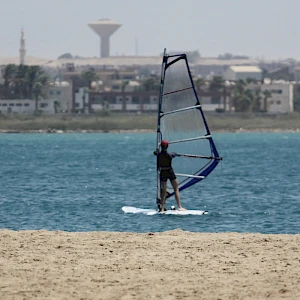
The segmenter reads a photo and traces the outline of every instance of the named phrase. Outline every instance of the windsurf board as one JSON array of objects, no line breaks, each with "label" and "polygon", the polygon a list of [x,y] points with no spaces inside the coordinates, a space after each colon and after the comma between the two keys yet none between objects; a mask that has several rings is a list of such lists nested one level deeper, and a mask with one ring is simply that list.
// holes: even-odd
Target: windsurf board
[{"label": "windsurf board", "polygon": [[151,215],[163,214],[168,215],[201,215],[208,214],[208,211],[198,210],[187,210],[183,211],[173,210],[168,210],[164,212],[158,212],[157,210],[153,209],[149,209],[139,208],[127,206],[123,206],[122,209],[124,213],[140,214]]}]

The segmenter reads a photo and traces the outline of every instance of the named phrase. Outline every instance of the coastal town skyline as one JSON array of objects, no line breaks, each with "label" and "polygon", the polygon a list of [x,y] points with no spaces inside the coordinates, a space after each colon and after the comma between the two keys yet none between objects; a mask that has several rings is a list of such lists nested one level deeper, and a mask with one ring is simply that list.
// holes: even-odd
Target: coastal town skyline
[{"label": "coastal town skyline", "polygon": [[72,5],[53,0],[51,4],[35,0],[24,1],[16,0],[12,2],[7,2],[2,5],[3,17],[0,21],[0,37],[3,42],[0,51],[0,57],[10,57],[19,55],[20,31],[24,29],[27,42],[27,55],[51,59],[55,59],[62,54],[69,52],[82,57],[99,57],[99,38],[88,28],[88,23],[107,17],[123,25],[112,37],[110,55],[115,56],[155,56],[160,55],[165,47],[173,51],[197,51],[204,57],[216,57],[225,53],[231,53],[235,55],[244,55],[253,58],[272,60],[291,58],[299,60],[300,56],[298,50],[300,43],[296,38],[297,29],[295,22],[300,4],[295,0],[290,0],[283,6],[281,2],[276,0],[267,0],[262,3],[256,0],[250,2],[234,0],[226,1],[217,0],[212,3],[201,1],[187,0],[184,4],[180,1],[163,1],[156,0],[141,3],[136,0],[131,0],[126,3],[120,0],[114,0],[107,2],[88,0],[84,4],[78,0],[72,1]]}]

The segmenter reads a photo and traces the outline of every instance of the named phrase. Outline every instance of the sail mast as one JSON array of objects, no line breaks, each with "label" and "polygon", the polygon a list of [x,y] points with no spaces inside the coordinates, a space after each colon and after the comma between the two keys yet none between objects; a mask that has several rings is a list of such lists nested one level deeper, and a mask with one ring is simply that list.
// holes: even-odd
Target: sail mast
[{"label": "sail mast", "polygon": [[[161,112],[161,108],[163,95],[164,86],[165,68],[166,63],[167,59],[166,52],[166,47],[164,50],[163,57],[161,73],[160,86],[159,96],[158,109],[157,128],[157,132],[156,149],[159,150],[160,150],[161,135],[160,126],[161,122],[160,121],[161,115],[160,117]],[[158,209],[160,206],[161,191],[160,180],[159,171],[157,167],[157,201]]]}]

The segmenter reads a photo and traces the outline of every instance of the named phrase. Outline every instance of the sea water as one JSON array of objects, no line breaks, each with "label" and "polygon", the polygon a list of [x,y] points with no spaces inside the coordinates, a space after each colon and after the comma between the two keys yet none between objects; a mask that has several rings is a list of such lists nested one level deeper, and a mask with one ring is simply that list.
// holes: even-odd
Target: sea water
[{"label": "sea water", "polygon": [[[125,214],[121,211],[122,206],[132,206],[144,208],[156,208],[156,169],[154,152],[156,133],[126,133],[16,134],[0,134],[0,228],[19,230],[35,230],[39,229],[73,231],[110,231],[155,232],[178,229],[196,232],[247,232],[300,234],[300,133],[240,133],[214,133],[213,136],[220,155],[223,159],[216,169],[204,180],[181,193],[182,205],[189,209],[208,210],[209,214],[201,216],[141,215]],[[176,204],[173,198],[167,200],[167,207]]]}]

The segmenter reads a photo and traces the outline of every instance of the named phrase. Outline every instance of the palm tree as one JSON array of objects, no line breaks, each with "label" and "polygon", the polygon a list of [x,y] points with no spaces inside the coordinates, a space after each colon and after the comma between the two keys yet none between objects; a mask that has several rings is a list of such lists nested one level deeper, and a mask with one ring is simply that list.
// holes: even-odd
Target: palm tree
[{"label": "palm tree", "polygon": [[245,92],[245,87],[246,89],[247,83],[245,81],[240,79],[241,80],[238,80],[236,84],[236,88],[240,93]]},{"label": "palm tree", "polygon": [[125,90],[126,86],[130,83],[129,82],[128,80],[123,80],[122,83],[121,91],[122,93],[122,110],[125,111],[126,111],[126,103]]},{"label": "palm tree", "polygon": [[253,106],[253,104],[255,101],[255,97],[252,90],[250,89],[246,89],[245,92],[243,99],[242,97],[243,102],[242,103],[243,111],[251,111]]},{"label": "palm tree", "polygon": [[200,77],[198,77],[198,78],[194,80],[195,87],[197,92],[202,91],[202,86],[205,86],[206,82],[205,79],[204,79]]},{"label": "palm tree", "polygon": [[41,96],[45,88],[49,83],[49,79],[45,72],[40,66],[36,66],[18,65],[10,64],[5,67],[3,76],[4,78],[4,83],[5,97],[10,98],[17,98],[21,99],[28,98],[33,99],[34,97],[36,101],[35,108],[37,111],[38,107],[38,100]]},{"label": "palm tree", "polygon": [[255,112],[259,112],[261,110],[261,106],[262,94],[260,87],[255,89],[254,94],[253,100],[251,104],[251,111]]},{"label": "palm tree", "polygon": [[35,79],[40,70],[40,67],[38,66],[30,66],[28,70],[27,76],[28,84],[28,90],[29,96],[32,100],[33,96],[33,90]]},{"label": "palm tree", "polygon": [[223,78],[224,77],[218,76],[214,76],[210,82],[209,86],[209,90],[212,92],[224,93],[223,94],[223,106],[225,112],[226,110],[226,91],[225,82]]},{"label": "palm tree", "polygon": [[90,105],[89,100],[88,98],[88,103],[86,103],[86,96],[89,92],[89,89],[85,88],[83,88],[82,102],[83,104],[82,112],[85,113],[86,111],[86,107],[88,107],[88,113],[92,112],[90,110]]},{"label": "palm tree", "polygon": [[43,93],[43,88],[47,85],[47,81],[46,77],[39,77],[35,82],[33,88],[33,92],[35,96],[35,110],[38,111],[38,104],[39,100],[41,97]]},{"label": "palm tree", "polygon": [[222,92],[224,87],[224,81],[223,77],[219,76],[214,76],[210,82],[209,86],[209,90],[213,92]]},{"label": "palm tree", "polygon": [[109,103],[107,101],[103,101],[103,105],[102,103],[103,108],[104,116],[108,116],[109,114]]},{"label": "palm tree", "polygon": [[145,91],[152,91],[159,90],[160,86],[160,78],[155,74],[151,74],[150,77],[146,78],[142,83],[142,86]]},{"label": "palm tree", "polygon": [[244,107],[245,98],[246,82],[242,80],[238,80],[232,92],[232,102],[233,106],[235,109],[235,111],[243,111]]},{"label": "palm tree", "polygon": [[57,114],[58,113],[58,109],[60,106],[60,102],[56,100],[54,102],[54,113]]},{"label": "palm tree", "polygon": [[260,87],[256,87],[255,89],[251,88],[247,88],[247,83],[243,80],[239,80],[236,84],[232,94],[233,104],[236,110],[240,112],[244,111],[259,112],[261,109],[261,102],[263,95],[263,94]]},{"label": "palm tree", "polygon": [[[202,77],[198,77],[198,78],[194,80],[194,85],[196,89],[197,93],[198,92],[202,91],[202,86],[205,86],[206,82],[205,79],[201,78]],[[199,100],[201,104],[202,101],[201,96],[198,93]]]},{"label": "palm tree", "polygon": [[263,93],[263,108],[264,112],[267,112],[268,106],[268,101],[267,103],[268,98],[272,97],[272,93],[268,90],[264,90]]},{"label": "palm tree", "polygon": [[27,76],[29,68],[29,66],[20,64],[22,65],[18,65],[15,76],[14,80],[15,86],[15,90],[16,96],[17,94],[19,98],[22,99],[28,98],[28,83]]},{"label": "palm tree", "polygon": [[28,70],[28,76],[27,74],[30,94],[31,98],[33,98],[34,96],[35,102],[35,109],[37,112],[38,108],[38,103],[39,99],[43,94],[44,89],[49,85],[50,81],[48,75],[44,72],[40,66],[30,66]]},{"label": "palm tree", "polygon": [[17,66],[13,64],[9,64],[5,67],[3,76],[4,82],[4,88],[5,98],[9,99],[10,97],[11,91],[12,93],[11,88],[14,84],[14,79],[16,74],[17,68]]},{"label": "palm tree", "polygon": [[81,73],[81,77],[86,83],[89,89],[91,88],[91,86],[92,82],[100,80],[99,79],[99,77],[96,72],[92,69],[86,71],[84,71]]}]

